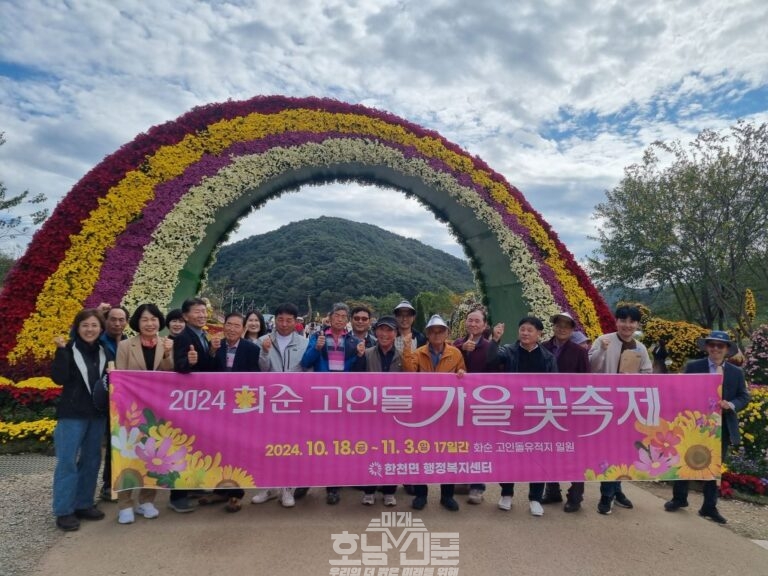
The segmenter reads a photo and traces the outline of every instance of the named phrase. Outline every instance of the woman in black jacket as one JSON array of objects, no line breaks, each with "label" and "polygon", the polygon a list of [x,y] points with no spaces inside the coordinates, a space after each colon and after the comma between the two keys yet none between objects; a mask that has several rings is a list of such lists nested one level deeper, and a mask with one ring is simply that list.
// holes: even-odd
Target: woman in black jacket
[{"label": "woman in black jacket", "polygon": [[105,516],[94,504],[94,497],[101,460],[101,450],[107,415],[95,407],[91,392],[105,372],[111,355],[98,340],[104,328],[104,319],[96,309],[83,309],[75,316],[73,327],[73,338],[67,344],[62,337],[56,340],[57,348],[52,365],[52,380],[63,387],[57,408],[57,425],[54,432],[54,442],[57,459],[53,483],[53,511],[56,516],[56,526],[65,531],[78,530],[81,519],[100,520]]}]

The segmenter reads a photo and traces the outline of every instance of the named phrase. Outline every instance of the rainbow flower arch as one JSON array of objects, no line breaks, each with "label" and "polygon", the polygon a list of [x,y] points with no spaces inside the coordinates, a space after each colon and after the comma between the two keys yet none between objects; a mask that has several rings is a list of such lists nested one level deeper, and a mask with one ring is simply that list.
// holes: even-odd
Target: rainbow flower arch
[{"label": "rainbow flower arch", "polygon": [[130,309],[149,300],[169,309],[196,292],[213,252],[240,218],[251,209],[284,192],[309,183],[356,180],[390,187],[415,196],[439,218],[448,222],[467,252],[493,319],[514,324],[521,315],[531,313],[546,318],[562,309],[570,311],[587,334],[593,337],[613,328],[612,314],[588,278],[542,217],[530,206],[520,192],[482,162],[435,133],[387,113],[330,99],[263,96],[244,101],[213,104],[193,109],[176,120],[150,129],[102,161],[76,184],[33,239],[27,251],[9,275],[0,298],[5,324],[0,339],[0,373],[30,375],[52,358],[54,336],[67,333],[72,319],[81,308],[103,302],[122,303]]}]

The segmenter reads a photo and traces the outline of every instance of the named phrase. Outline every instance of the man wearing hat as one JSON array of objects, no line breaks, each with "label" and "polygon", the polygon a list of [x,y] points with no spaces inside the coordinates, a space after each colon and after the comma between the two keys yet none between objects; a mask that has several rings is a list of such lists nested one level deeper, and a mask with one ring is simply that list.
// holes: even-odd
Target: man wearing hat
[{"label": "man wearing hat", "polygon": [[[431,317],[426,326],[428,344],[417,348],[414,353],[411,344],[411,337],[409,333],[404,337],[403,362],[405,370],[409,372],[429,372],[452,373],[462,376],[466,371],[466,366],[461,351],[446,342],[448,335],[448,325],[439,315],[435,314]],[[442,484],[440,502],[442,506],[451,511],[458,511],[459,505],[454,498],[455,484]],[[411,506],[418,511],[422,509],[427,505],[428,485],[415,485],[415,496]]]},{"label": "man wearing hat", "polygon": [[416,310],[408,300],[403,300],[395,307],[393,312],[398,324],[398,332],[395,342],[395,346],[402,354],[405,337],[409,339],[413,350],[426,344],[427,340],[424,335],[417,331],[412,329],[416,316]]},{"label": "man wearing hat", "polygon": [[[554,331],[554,336],[542,345],[554,355],[557,361],[558,373],[590,373],[590,368],[587,350],[572,340],[576,324],[572,316],[564,311],[554,315],[550,318]],[[584,482],[572,482],[568,490],[564,511],[569,513],[578,511],[581,507],[584,491]],[[559,483],[546,483],[545,494],[541,503],[546,504],[563,502]]]},{"label": "man wearing hat", "polygon": [[[383,316],[374,325],[375,342],[373,346],[366,349],[363,355],[359,356],[353,367],[353,371],[370,372],[403,372],[403,359],[401,353],[395,348],[394,343],[398,325],[394,316]],[[396,485],[378,486],[384,497],[383,501],[385,506],[389,507],[397,505],[395,494]],[[365,486],[362,501],[362,505],[374,505],[377,486]]]},{"label": "man wearing hat", "polygon": [[[722,429],[721,433],[722,453],[722,460],[725,460],[729,446],[739,444],[740,438],[737,414],[749,403],[750,397],[746,387],[744,375],[741,369],[725,361],[727,357],[736,353],[739,349],[727,333],[722,331],[713,331],[705,338],[700,338],[696,341],[700,349],[707,353],[707,358],[690,361],[685,365],[684,374],[702,374],[711,373],[722,374],[722,398],[720,405],[722,412]],[[703,492],[703,503],[698,515],[724,525],[727,521],[717,510],[718,490],[716,480],[704,481]],[[687,480],[673,481],[673,498],[664,504],[665,511],[673,512],[690,505],[687,500],[689,485]]]}]

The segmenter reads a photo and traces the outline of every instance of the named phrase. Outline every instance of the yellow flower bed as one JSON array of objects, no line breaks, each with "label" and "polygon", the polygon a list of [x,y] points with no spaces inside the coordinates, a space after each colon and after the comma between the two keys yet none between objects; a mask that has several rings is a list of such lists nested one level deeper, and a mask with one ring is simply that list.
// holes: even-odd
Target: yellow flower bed
[{"label": "yellow flower bed", "polygon": [[36,439],[41,442],[46,442],[51,440],[56,424],[56,420],[47,418],[29,422],[12,423],[0,422],[0,443],[5,444],[11,441],[32,438]]}]

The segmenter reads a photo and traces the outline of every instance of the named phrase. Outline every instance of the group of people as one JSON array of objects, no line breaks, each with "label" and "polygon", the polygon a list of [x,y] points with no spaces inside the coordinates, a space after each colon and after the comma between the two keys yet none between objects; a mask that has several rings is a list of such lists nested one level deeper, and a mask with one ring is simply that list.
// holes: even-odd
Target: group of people
[{"label": "group of people", "polygon": [[[615,312],[616,331],[589,341],[570,314],[565,311],[550,317],[554,336],[543,342],[544,323],[539,317],[527,316],[518,321],[516,342],[501,345],[506,325],[489,326],[485,309],[478,308],[466,315],[466,336],[449,343],[449,328],[442,316],[432,315],[423,334],[413,328],[417,311],[406,299],[374,322],[370,308],[334,303],[326,323],[307,338],[297,329],[298,307],[290,302],[279,305],[274,312],[274,329],[269,332],[260,312],[226,314],[222,336],[210,338],[205,329],[208,318],[206,301],[193,297],[165,316],[154,304],[141,304],[131,315],[122,307],[83,310],[75,317],[69,341],[58,339],[51,377],[64,388],[57,409],[58,421],[54,436],[57,459],[53,490],[53,510],[60,530],[78,530],[81,520],[101,520],[105,514],[93,503],[108,415],[94,407],[91,391],[98,386],[112,360],[118,370],[174,370],[180,372],[291,372],[306,371],[431,372],[454,373],[459,377],[468,372],[652,373],[652,364],[645,346],[635,338],[640,322],[640,310],[631,306],[621,306]],[[740,441],[737,414],[750,401],[742,371],[724,360],[736,349],[726,332],[714,331],[698,343],[708,357],[688,363],[686,373],[723,373],[723,452]],[[529,512],[534,516],[543,516],[543,505],[564,502],[565,513],[581,510],[585,483],[572,482],[564,495],[558,483],[530,483],[528,489]],[[194,512],[196,505],[223,504],[228,512],[240,511],[245,492],[239,488],[197,493],[186,490],[170,490],[169,508],[180,513]],[[149,519],[158,517],[154,489],[141,489],[134,503],[132,491],[121,491],[118,496],[118,523],[131,524],[137,514]],[[634,507],[618,482],[601,482],[597,512],[610,515],[614,505],[629,509]],[[257,505],[277,498],[284,507],[293,507],[309,488],[257,489],[250,502]],[[717,508],[718,489],[714,480],[705,483],[703,504],[698,514],[719,523],[726,523]],[[363,486],[362,505],[373,505],[380,491],[385,506],[396,506],[396,486]],[[666,510],[672,512],[688,506],[688,482],[676,481]],[[405,486],[412,498],[411,507],[421,511],[428,503],[428,485]],[[440,485],[440,504],[449,511],[459,510],[453,483]],[[515,484],[502,482],[498,509],[511,510]],[[468,502],[475,505],[483,503],[485,484],[470,484]],[[111,499],[109,453],[107,449],[101,498]],[[326,503],[333,506],[341,500],[340,487],[326,487]],[[129,338],[124,335],[127,324],[136,334]],[[168,336],[159,335],[167,327]]]}]

